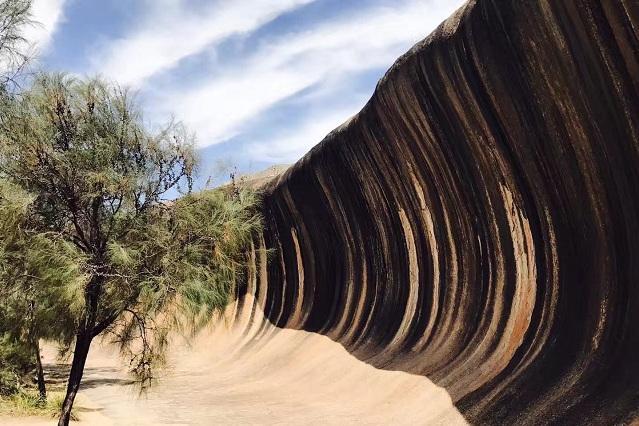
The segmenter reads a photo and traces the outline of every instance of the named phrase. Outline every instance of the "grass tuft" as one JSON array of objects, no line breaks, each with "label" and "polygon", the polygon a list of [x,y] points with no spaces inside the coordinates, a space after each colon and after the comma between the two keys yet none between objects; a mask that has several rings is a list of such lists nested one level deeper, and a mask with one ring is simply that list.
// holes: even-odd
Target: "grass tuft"
[{"label": "grass tuft", "polygon": [[[34,416],[55,418],[60,414],[64,396],[63,392],[49,392],[46,401],[42,401],[36,391],[22,391],[10,396],[0,396],[0,415],[8,415],[21,417]],[[71,420],[77,420],[77,417],[72,413]]]}]

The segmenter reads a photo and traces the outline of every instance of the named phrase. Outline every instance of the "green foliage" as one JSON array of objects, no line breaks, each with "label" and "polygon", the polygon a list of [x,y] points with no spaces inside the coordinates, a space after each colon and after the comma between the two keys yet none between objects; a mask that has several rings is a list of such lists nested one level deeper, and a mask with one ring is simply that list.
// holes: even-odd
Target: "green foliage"
[{"label": "green foliage", "polygon": [[[64,398],[64,394],[60,392],[53,392],[45,402],[39,396],[37,392],[31,391],[26,391],[22,390],[8,396],[0,396],[0,414],[18,416],[25,416],[56,417],[60,412]],[[77,417],[72,413],[72,419],[77,421]]]},{"label": "green foliage", "polygon": [[31,218],[30,209],[33,199],[18,187],[0,179],[0,331],[2,335],[0,342],[0,394],[6,395],[18,392],[25,381],[24,378],[36,367],[37,343],[40,338],[56,339],[62,343],[70,343],[73,337],[73,329],[70,325],[74,318],[72,298],[68,292],[68,287],[77,285],[83,278],[76,262],[77,250],[53,233],[38,233],[29,229]]},{"label": "green foliage", "polygon": [[113,278],[110,290],[118,295],[108,299],[115,300],[126,299],[130,287],[130,276],[138,279],[138,303],[126,310],[127,315],[123,315],[111,328],[127,359],[131,360],[136,373],[144,384],[148,384],[153,377],[151,366],[161,362],[169,331],[182,331],[188,336],[213,319],[216,311],[221,311],[229,302],[236,282],[244,272],[246,250],[255,232],[260,229],[261,221],[255,210],[257,201],[255,194],[243,190],[236,195],[222,190],[212,190],[197,194],[187,195],[168,206],[159,206],[154,211],[156,217],[145,226],[131,230],[124,238],[109,245],[111,263],[118,266],[119,276]]},{"label": "green foliage", "polygon": [[24,380],[24,376],[28,374],[34,367],[33,353],[30,348],[21,341],[7,333],[0,337],[0,396],[8,396],[17,393],[20,389]]},{"label": "green foliage", "polygon": [[34,342],[41,338],[49,338],[68,343],[73,339],[73,322],[79,311],[76,301],[78,289],[87,281],[79,265],[83,255],[71,244],[53,232],[39,232],[31,228],[33,222],[32,209],[33,198],[16,186],[0,179],[0,283],[0,329],[25,342]]},{"label": "green foliage", "polygon": [[[246,191],[210,191],[191,195],[192,177],[197,163],[192,136],[180,124],[171,122],[154,133],[148,130],[129,92],[96,79],[81,81],[62,75],[40,75],[30,90],[17,97],[5,97],[0,110],[0,230],[8,231],[0,238],[0,293],[12,303],[0,303],[2,315],[20,325],[12,334],[31,339],[44,337],[68,344],[73,341],[88,341],[105,332],[112,334],[144,386],[152,382],[154,366],[162,363],[170,330],[192,333],[212,319],[227,304],[246,263],[245,250],[262,224],[256,208],[257,196]],[[183,196],[176,201],[166,200],[182,192]]]},{"label": "green foliage", "polygon": [[[189,187],[196,160],[192,145],[192,138],[180,124],[170,123],[151,136],[144,127],[141,116],[128,92],[97,80],[79,81],[63,75],[41,75],[36,80],[32,89],[13,102],[7,104],[0,124],[3,128],[2,155],[4,172],[23,188],[37,195],[36,201],[44,223],[54,229],[75,232],[76,241],[86,252],[92,248],[90,244],[103,243],[106,238],[124,232],[134,219],[139,219],[143,212],[170,190],[178,187],[182,183]],[[100,235],[91,235],[92,228],[99,228]],[[87,241],[99,237],[102,241]]]}]

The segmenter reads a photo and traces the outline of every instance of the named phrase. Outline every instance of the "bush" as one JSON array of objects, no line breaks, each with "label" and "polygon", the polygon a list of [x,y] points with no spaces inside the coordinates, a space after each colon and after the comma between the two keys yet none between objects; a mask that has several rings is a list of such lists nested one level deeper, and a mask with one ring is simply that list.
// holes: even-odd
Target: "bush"
[{"label": "bush", "polygon": [[[64,398],[64,394],[60,392],[51,393],[48,397],[46,401],[41,400],[37,391],[27,391],[21,390],[10,396],[0,396],[0,414],[16,416],[32,416],[55,417],[60,413]],[[77,420],[77,417],[72,413],[71,420]]]},{"label": "bush", "polygon": [[6,334],[0,338],[0,396],[9,396],[17,393],[28,376],[35,369],[35,361],[32,353],[26,345],[18,340]]}]

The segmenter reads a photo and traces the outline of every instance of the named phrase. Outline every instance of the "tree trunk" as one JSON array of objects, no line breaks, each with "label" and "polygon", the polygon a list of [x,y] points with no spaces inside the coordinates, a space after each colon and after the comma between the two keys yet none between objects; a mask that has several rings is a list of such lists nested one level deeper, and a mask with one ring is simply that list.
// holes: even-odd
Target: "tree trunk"
[{"label": "tree trunk", "polygon": [[73,403],[79,389],[83,374],[86,361],[91,343],[93,337],[89,331],[78,335],[76,341],[72,364],[69,376],[67,389],[60,416],[58,426],[68,426],[70,420]]},{"label": "tree trunk", "polygon": [[39,393],[39,398],[41,402],[46,402],[46,388],[43,369],[40,354],[39,339],[35,334],[36,324],[34,319],[35,313],[35,301],[31,300],[29,303],[29,316],[30,320],[29,333],[29,340],[36,359],[37,375],[37,382]]},{"label": "tree trunk", "polygon": [[46,387],[43,368],[41,359],[40,354],[39,341],[36,339],[34,343],[37,365],[37,382],[39,393],[39,397],[41,401],[46,401],[47,396],[46,395]]}]

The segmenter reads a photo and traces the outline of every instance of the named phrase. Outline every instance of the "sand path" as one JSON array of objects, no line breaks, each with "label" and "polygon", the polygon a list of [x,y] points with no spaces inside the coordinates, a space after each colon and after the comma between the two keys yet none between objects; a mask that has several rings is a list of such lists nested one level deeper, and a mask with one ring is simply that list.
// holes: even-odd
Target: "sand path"
[{"label": "sand path", "polygon": [[[160,383],[144,396],[140,396],[121,367],[116,353],[106,345],[95,345],[90,354],[80,395],[79,410],[82,424],[152,425],[321,424],[466,424],[452,403],[445,390],[436,386],[426,378],[401,372],[379,370],[353,357],[339,344],[322,335],[295,330],[282,330],[256,321],[253,328],[236,324],[232,330],[222,327],[198,337],[191,348],[182,343],[175,348]],[[11,424],[28,425],[55,423],[21,419]],[[53,360],[53,351],[46,352],[49,368]]]}]

